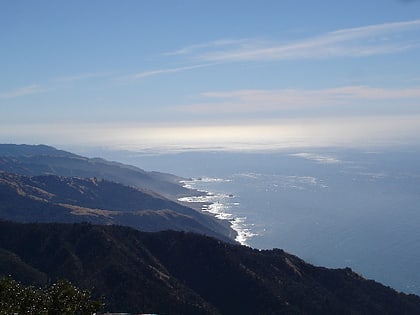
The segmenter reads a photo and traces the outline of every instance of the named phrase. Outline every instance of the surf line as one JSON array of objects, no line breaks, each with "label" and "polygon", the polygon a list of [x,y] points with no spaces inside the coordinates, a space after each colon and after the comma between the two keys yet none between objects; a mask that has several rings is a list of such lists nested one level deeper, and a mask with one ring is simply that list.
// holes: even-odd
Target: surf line
[{"label": "surf line", "polygon": [[239,203],[234,201],[234,195],[228,194],[215,193],[205,190],[197,188],[198,185],[204,183],[230,181],[219,178],[199,178],[195,179],[187,180],[179,182],[186,188],[191,189],[196,191],[200,194],[197,195],[178,198],[178,201],[186,203],[201,204],[201,211],[209,213],[221,220],[225,220],[229,222],[231,227],[237,234],[235,240],[241,244],[248,246],[247,241],[251,238],[258,235],[250,231],[246,222],[246,217],[238,217],[227,211],[234,207],[238,207]]}]

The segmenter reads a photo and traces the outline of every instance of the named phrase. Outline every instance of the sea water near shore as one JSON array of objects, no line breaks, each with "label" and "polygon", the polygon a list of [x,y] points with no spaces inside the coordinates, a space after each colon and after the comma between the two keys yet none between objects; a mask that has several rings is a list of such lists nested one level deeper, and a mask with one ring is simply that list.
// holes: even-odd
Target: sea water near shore
[{"label": "sea water near shore", "polygon": [[209,152],[199,152],[151,156],[136,156],[136,160],[127,161],[146,169],[169,172],[192,179],[183,184],[206,192],[201,200],[191,197],[183,201],[203,201],[208,205],[202,210],[212,213],[222,219],[229,220],[238,234],[237,240],[252,247],[261,249],[278,247],[294,254],[313,264],[336,268],[349,267],[368,278],[376,280],[404,292],[420,294],[420,149],[378,151],[329,149],[317,150],[247,153]]}]

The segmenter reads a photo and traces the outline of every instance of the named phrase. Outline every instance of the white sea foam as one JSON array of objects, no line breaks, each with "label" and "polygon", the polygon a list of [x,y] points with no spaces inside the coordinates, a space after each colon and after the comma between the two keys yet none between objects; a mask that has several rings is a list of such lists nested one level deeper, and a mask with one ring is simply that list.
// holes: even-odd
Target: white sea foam
[{"label": "white sea foam", "polygon": [[196,180],[207,183],[216,182],[229,182],[232,180],[228,179],[219,178],[215,178],[203,177],[205,178],[200,178]]},{"label": "white sea foam", "polygon": [[253,233],[248,227],[247,229],[247,224],[245,223],[246,219],[246,217],[237,217],[231,221],[232,227],[238,234],[235,240],[244,245],[247,245],[247,240],[253,237],[258,235],[259,234]]},{"label": "white sea foam", "polygon": [[302,152],[303,153],[299,153],[289,154],[292,156],[304,158],[310,160],[317,161],[315,162],[329,164],[343,163],[343,161],[338,159],[335,157],[327,155],[316,154],[312,153]]},{"label": "white sea foam", "polygon": [[315,177],[309,176],[294,176],[279,174],[273,174],[251,173],[240,173],[233,176],[243,178],[247,181],[254,180],[258,183],[265,183],[264,188],[265,186],[266,191],[275,191],[279,189],[285,189],[304,190],[316,187],[321,188],[328,188],[328,186],[323,183],[323,181]]},{"label": "white sea foam", "polygon": [[249,226],[246,222],[246,217],[236,217],[230,210],[235,207],[239,207],[240,203],[234,200],[234,196],[230,194],[224,194],[220,193],[218,194],[207,191],[197,189],[197,184],[200,183],[230,182],[232,180],[219,178],[209,178],[200,178],[182,182],[185,187],[203,192],[203,195],[182,197],[177,200],[190,203],[202,203],[202,211],[210,213],[219,219],[229,221],[233,230],[237,232],[236,241],[243,245],[248,245],[246,241],[257,235],[250,230]]},{"label": "white sea foam", "polygon": [[302,186],[306,185],[313,186],[318,186],[322,188],[328,188],[328,186],[324,184],[318,179],[314,177],[310,176],[284,176],[284,181],[286,184],[286,186],[289,185],[292,187],[293,183],[298,184],[301,186],[296,186],[303,189]]}]

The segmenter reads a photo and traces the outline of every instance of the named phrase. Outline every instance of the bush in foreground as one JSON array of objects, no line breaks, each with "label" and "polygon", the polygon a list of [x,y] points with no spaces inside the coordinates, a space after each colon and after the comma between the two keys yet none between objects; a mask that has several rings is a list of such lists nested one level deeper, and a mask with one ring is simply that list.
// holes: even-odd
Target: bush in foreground
[{"label": "bush in foreground", "polygon": [[9,277],[0,280],[0,315],[20,314],[59,315],[83,315],[94,314],[102,308],[103,302],[92,300],[90,291],[85,290],[81,290],[74,286],[68,280],[61,280],[44,289],[39,289],[31,286],[26,287]]}]

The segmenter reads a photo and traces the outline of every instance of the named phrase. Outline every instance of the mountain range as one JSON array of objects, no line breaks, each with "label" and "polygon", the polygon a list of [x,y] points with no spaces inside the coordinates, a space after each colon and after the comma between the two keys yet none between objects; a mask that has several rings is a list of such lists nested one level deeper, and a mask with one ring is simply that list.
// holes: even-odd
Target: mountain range
[{"label": "mountain range", "polygon": [[191,194],[191,190],[183,187],[179,183],[183,178],[170,174],[153,171],[146,171],[134,166],[124,164],[99,158],[89,158],[65,151],[46,145],[32,145],[0,144],[0,169],[6,172],[29,176],[46,175],[53,175],[69,177],[75,177],[92,178],[96,177],[130,186],[151,190],[161,195],[172,199],[177,197]]},{"label": "mountain range", "polygon": [[348,268],[332,269],[317,267],[279,249],[260,250],[236,244],[234,231],[227,225],[211,216],[176,202],[179,196],[200,193],[183,188],[178,176],[156,172],[149,172],[124,164],[97,159],[91,159],[46,146],[0,145],[0,277],[9,276],[27,285],[47,286],[61,279],[67,279],[81,288],[91,290],[96,298],[104,298],[106,311],[117,312],[172,314],[413,314],[420,314],[420,297],[401,293],[361,276]]},{"label": "mountain range", "polygon": [[2,219],[24,222],[88,222],[100,224],[117,224],[129,226],[144,231],[181,230],[204,234],[228,241],[232,241],[236,233],[224,222],[204,213],[181,204],[173,200],[177,196],[197,194],[197,192],[186,189],[178,182],[182,179],[174,175],[155,172],[147,172],[138,168],[114,162],[110,162],[100,159],[90,159],[42,145],[38,146],[18,145],[0,145],[0,215]]}]

